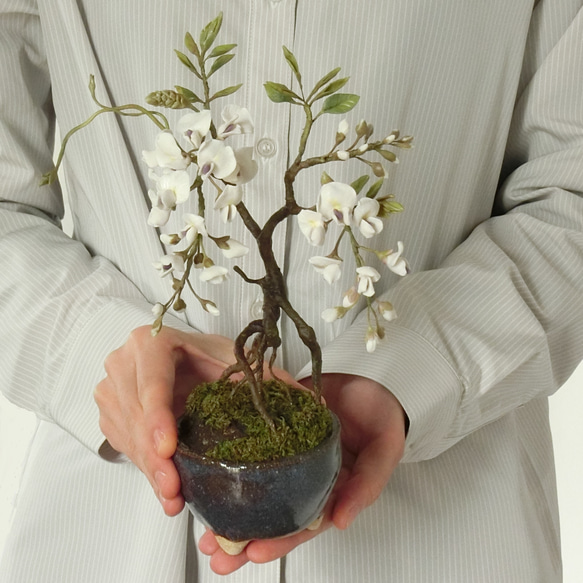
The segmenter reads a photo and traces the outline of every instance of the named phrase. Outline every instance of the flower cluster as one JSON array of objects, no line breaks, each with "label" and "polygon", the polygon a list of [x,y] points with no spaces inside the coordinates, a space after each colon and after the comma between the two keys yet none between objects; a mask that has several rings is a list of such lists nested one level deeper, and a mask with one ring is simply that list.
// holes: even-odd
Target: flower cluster
[{"label": "flower cluster", "polygon": [[[257,163],[252,159],[252,148],[233,149],[227,142],[228,136],[253,132],[253,124],[247,109],[234,105],[228,105],[221,112],[222,123],[217,128],[213,122],[210,110],[192,111],[181,117],[176,126],[177,137],[169,130],[163,130],[157,136],[154,150],[143,152],[143,158],[149,168],[149,175],[154,188],[149,190],[151,208],[147,223],[154,227],[162,227],[168,223],[171,213],[188,200],[192,191],[198,191],[201,195],[204,184],[210,184],[216,192],[213,208],[219,212],[224,224],[231,221],[237,216],[237,205],[242,199],[241,185],[253,179],[257,171]],[[175,274],[189,273],[191,266],[202,269],[199,276],[201,281],[216,284],[223,282],[229,273],[226,268],[215,264],[205,251],[205,242],[212,241],[228,259],[238,258],[248,253],[249,249],[240,242],[228,236],[215,237],[208,234],[202,207],[201,214],[185,213],[183,217],[183,228],[177,233],[160,235],[161,242],[168,246],[187,245],[182,249],[165,255],[154,264],[162,276],[173,274],[175,294],[172,299],[173,309],[183,309],[187,306],[179,296],[186,280],[176,278]],[[214,303],[196,296],[206,311],[218,316],[219,311]],[[153,311],[158,318],[166,308],[157,303]]]},{"label": "flower cluster", "polygon": [[[368,240],[382,232],[385,220],[390,214],[402,211],[402,206],[394,201],[391,196],[378,196],[385,175],[382,166],[362,160],[372,168],[375,175],[380,178],[367,193],[359,198],[360,191],[369,179],[366,175],[352,184],[333,181],[328,174],[324,173],[317,203],[314,208],[301,210],[298,215],[298,222],[301,232],[312,246],[323,246],[331,225],[341,228],[333,251],[328,256],[314,256],[308,261],[324,278],[330,285],[340,280],[343,260],[338,254],[340,241],[346,234],[350,239],[352,252],[355,260],[355,284],[343,294],[341,305],[324,310],[321,317],[329,323],[345,316],[347,312],[357,304],[361,296],[366,297],[369,314],[369,328],[366,340],[367,351],[372,352],[384,332],[376,314],[388,321],[396,319],[396,313],[389,301],[376,301],[375,283],[382,277],[377,269],[365,263],[362,252],[368,252],[377,257],[391,272],[403,277],[410,271],[403,254],[404,244],[399,240],[396,250],[389,249],[380,251],[361,245],[357,240],[356,233]],[[348,122],[344,119],[338,126],[333,154],[340,162],[359,157],[371,148],[368,141],[372,133],[372,127],[362,120],[356,127],[356,142],[346,151],[337,148],[345,140],[348,129]],[[401,144],[409,144],[410,138],[399,139],[398,132],[393,132],[381,142],[387,144],[397,141]],[[389,161],[398,162],[398,158],[385,156]],[[377,143],[372,146],[379,148]]]}]

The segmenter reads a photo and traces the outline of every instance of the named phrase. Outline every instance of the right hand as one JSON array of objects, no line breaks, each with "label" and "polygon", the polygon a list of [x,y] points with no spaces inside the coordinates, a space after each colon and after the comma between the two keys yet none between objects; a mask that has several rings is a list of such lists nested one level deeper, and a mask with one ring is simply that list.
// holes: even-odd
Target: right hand
[{"label": "right hand", "polygon": [[167,515],[174,516],[184,508],[184,501],[180,493],[180,479],[171,458],[177,447],[176,418],[183,413],[185,401],[191,389],[197,384],[217,380],[228,366],[234,362],[233,341],[223,336],[197,333],[190,334],[165,327],[153,338],[148,325],[134,330],[124,345],[110,354],[105,361],[106,376],[96,387],[94,396],[100,412],[100,427],[111,447],[127,456],[147,477]]}]

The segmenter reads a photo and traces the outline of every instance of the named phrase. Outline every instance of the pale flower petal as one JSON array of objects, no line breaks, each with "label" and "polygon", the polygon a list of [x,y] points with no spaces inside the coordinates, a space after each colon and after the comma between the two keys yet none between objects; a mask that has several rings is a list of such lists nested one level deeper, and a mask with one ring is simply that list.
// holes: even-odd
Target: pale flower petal
[{"label": "pale flower petal", "polygon": [[218,129],[217,133],[219,137],[224,138],[231,135],[238,134],[252,133],[254,128],[249,111],[247,109],[234,104],[224,106],[224,108],[221,114],[224,122]]},{"label": "pale flower petal", "polygon": [[375,294],[374,285],[372,285],[380,279],[380,275],[377,270],[369,266],[364,266],[356,269],[358,276],[358,293],[370,298]]},{"label": "pale flower petal", "polygon": [[355,287],[351,287],[350,289],[346,291],[343,297],[342,304],[343,308],[349,309],[353,307],[359,300],[360,296]]},{"label": "pale flower petal", "polygon": [[176,126],[176,131],[186,137],[194,147],[196,150],[200,147],[211,126],[211,112],[205,109],[199,112],[191,112],[181,117]]},{"label": "pale flower petal", "polygon": [[312,264],[317,272],[321,273],[326,281],[330,284],[332,284],[339,280],[341,276],[341,270],[340,266],[342,262],[341,260],[328,257],[318,256],[314,256],[309,259],[310,264]]},{"label": "pale flower petal", "polygon": [[222,244],[226,247],[221,246],[221,250],[224,256],[229,259],[238,258],[248,254],[249,248],[243,244],[232,238],[230,238]]},{"label": "pale flower petal", "polygon": [[391,303],[387,301],[382,301],[378,302],[378,311],[384,319],[388,321],[394,321],[397,317],[396,311]]},{"label": "pale flower petal", "polygon": [[187,240],[188,245],[192,245],[196,239],[198,235],[206,236],[207,233],[204,218],[198,215],[190,213],[184,215],[185,228],[180,233],[181,237]]},{"label": "pale flower petal", "polygon": [[377,200],[365,197],[360,200],[359,201],[354,210],[354,219],[364,237],[369,238],[381,232],[383,228],[383,222],[378,216],[380,205]]},{"label": "pale flower petal", "polygon": [[369,328],[365,337],[366,347],[367,352],[371,353],[375,351],[380,338],[376,331],[372,328]]},{"label": "pale flower petal", "polygon": [[224,267],[216,265],[203,269],[199,276],[201,281],[207,282],[213,284],[219,284],[224,282],[227,278],[228,274],[228,270]]},{"label": "pale flower petal", "polygon": [[232,174],[237,168],[237,162],[233,149],[220,140],[210,139],[204,142],[200,147],[198,154],[197,161],[201,177],[205,179],[212,175],[218,179],[222,179]]},{"label": "pale flower petal", "polygon": [[159,133],[156,139],[155,149],[152,151],[142,151],[143,158],[147,165],[151,168],[159,167],[168,168],[175,170],[183,170],[190,164],[190,160],[183,152],[171,132],[166,130]]},{"label": "pale flower petal", "polygon": [[297,216],[299,226],[301,231],[312,246],[320,246],[324,243],[326,231],[323,216],[318,212],[310,210],[304,209]]},{"label": "pale flower petal", "polygon": [[338,223],[340,222],[349,225],[351,222],[351,216],[357,200],[357,194],[353,187],[344,183],[334,182],[328,182],[321,187],[317,211],[327,220],[333,220]]},{"label": "pale flower petal", "polygon": [[336,307],[332,308],[329,308],[324,310],[321,314],[322,319],[327,322],[331,323],[340,318],[341,316],[339,309]]},{"label": "pale flower petal", "polygon": [[147,224],[153,227],[161,227],[167,224],[171,214],[171,210],[157,207],[152,207],[148,217]]},{"label": "pale flower petal", "polygon": [[214,209],[220,211],[221,218],[225,223],[233,220],[237,213],[236,205],[242,201],[242,190],[239,186],[233,185],[226,185],[221,194],[217,198],[215,202]]},{"label": "pale flower petal", "polygon": [[258,164],[253,158],[253,148],[251,147],[238,148],[234,153],[236,161],[236,168],[230,175],[223,177],[224,181],[231,184],[243,184],[249,182],[256,176],[258,169]]},{"label": "pale flower petal", "polygon": [[382,261],[390,270],[398,275],[403,276],[407,275],[409,272],[408,262],[401,256],[404,249],[403,241],[399,241],[397,251],[381,254]]}]

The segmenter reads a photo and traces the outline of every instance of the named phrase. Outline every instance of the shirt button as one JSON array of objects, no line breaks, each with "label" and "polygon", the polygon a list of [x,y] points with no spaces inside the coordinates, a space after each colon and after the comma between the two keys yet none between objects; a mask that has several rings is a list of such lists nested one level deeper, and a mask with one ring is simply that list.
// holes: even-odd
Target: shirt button
[{"label": "shirt button", "polygon": [[253,303],[250,308],[250,314],[252,319],[261,319],[263,315],[263,306],[262,308],[263,303],[261,298],[257,298]]},{"label": "shirt button", "polygon": [[258,141],[256,145],[256,149],[259,155],[263,157],[268,158],[274,156],[277,150],[277,146],[273,140],[269,138],[263,138]]}]

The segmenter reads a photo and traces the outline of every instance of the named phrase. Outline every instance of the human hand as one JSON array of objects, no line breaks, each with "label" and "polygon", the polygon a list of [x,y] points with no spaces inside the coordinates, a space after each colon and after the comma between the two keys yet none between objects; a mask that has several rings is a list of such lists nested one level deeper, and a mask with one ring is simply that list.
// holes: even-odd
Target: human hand
[{"label": "human hand", "polygon": [[274,540],[255,540],[250,542],[242,553],[236,556],[227,555],[219,546],[213,534],[209,530],[200,538],[199,545],[201,552],[210,556],[210,566],[217,574],[230,574],[248,562],[265,563],[280,558],[301,544],[313,538],[331,526],[344,530],[352,523],[359,513],[374,502],[381,493],[404,452],[406,415],[396,398],[380,384],[363,377],[339,374],[326,374],[323,378],[323,393],[328,407],[338,415],[342,425],[342,438],[343,458],[341,472],[333,493],[326,507],[322,523],[316,531],[305,530],[290,536]]},{"label": "human hand", "polygon": [[106,376],[96,387],[94,396],[100,412],[100,428],[114,450],[125,454],[146,476],[159,499],[166,514],[173,517],[184,508],[184,501],[180,493],[180,479],[171,458],[177,447],[176,418],[183,413],[185,401],[191,389],[197,384],[216,380],[234,360],[232,341],[224,336],[195,333],[189,334],[164,326],[155,338],[151,336],[151,326],[143,326],[133,331],[125,344],[110,354],[105,361]]}]

